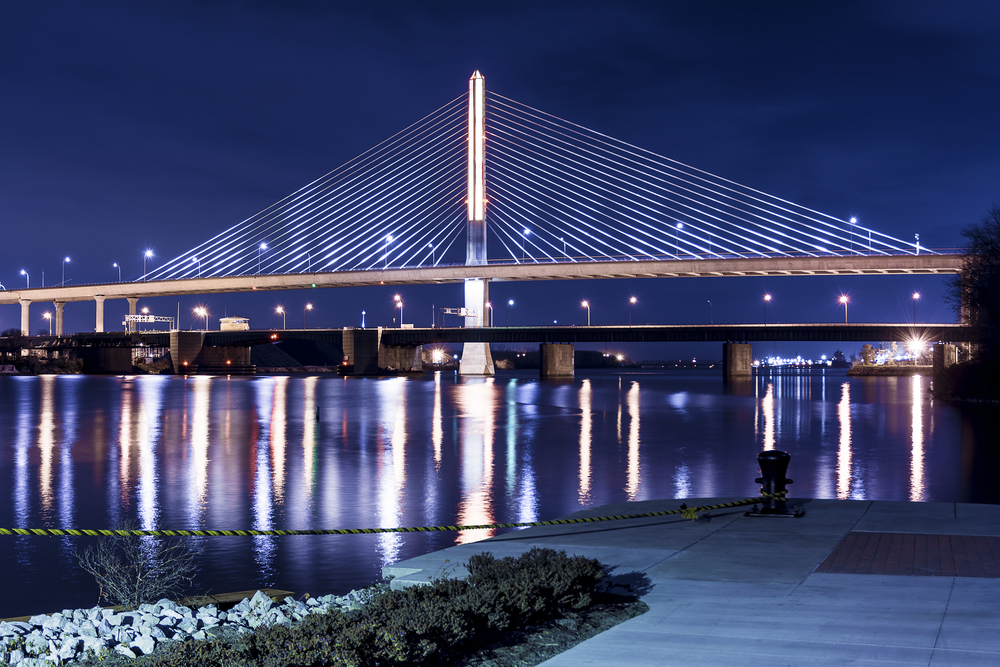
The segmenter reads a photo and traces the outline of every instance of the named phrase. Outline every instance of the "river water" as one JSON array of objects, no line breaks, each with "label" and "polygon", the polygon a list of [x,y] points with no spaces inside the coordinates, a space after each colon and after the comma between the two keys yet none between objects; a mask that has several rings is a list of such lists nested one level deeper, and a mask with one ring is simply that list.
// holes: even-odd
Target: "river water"
[{"label": "river water", "polygon": [[[997,407],[947,405],[928,398],[928,377],[846,378],[844,371],[814,370],[726,383],[714,372],[579,372],[572,382],[540,381],[534,372],[505,372],[490,380],[439,373],[418,378],[93,376],[0,377],[0,527],[113,527],[128,519],[143,528],[316,529],[522,522],[558,517],[581,508],[628,500],[756,495],[756,453],[778,448],[791,453],[792,497],[1000,503],[1000,449],[995,444]],[[197,592],[224,592],[269,586],[311,594],[339,593],[377,581],[381,566],[425,552],[491,536],[494,530],[455,533],[201,538]],[[77,565],[75,555],[91,538],[0,536],[0,567],[7,575],[0,617],[97,604],[97,585]]]}]

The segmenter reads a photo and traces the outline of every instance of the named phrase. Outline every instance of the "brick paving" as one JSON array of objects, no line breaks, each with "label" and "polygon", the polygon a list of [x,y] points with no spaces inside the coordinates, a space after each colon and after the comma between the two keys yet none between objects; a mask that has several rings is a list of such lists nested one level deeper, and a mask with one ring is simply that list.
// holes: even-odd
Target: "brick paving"
[{"label": "brick paving", "polygon": [[1000,537],[979,536],[865,532],[849,532],[840,543],[814,571],[821,573],[864,574],[1000,578]]}]

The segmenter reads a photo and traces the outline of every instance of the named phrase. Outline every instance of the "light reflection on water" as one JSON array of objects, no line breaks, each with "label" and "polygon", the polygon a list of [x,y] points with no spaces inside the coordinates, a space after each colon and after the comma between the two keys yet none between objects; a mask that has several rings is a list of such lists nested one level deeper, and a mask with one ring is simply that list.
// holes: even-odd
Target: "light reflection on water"
[{"label": "light reflection on water", "polygon": [[[995,454],[985,447],[996,408],[944,406],[927,398],[928,378],[846,378],[843,372],[763,375],[726,384],[715,374],[599,373],[579,374],[573,382],[541,382],[531,373],[512,373],[485,380],[438,373],[421,378],[349,379],[330,377],[76,377],[0,378],[0,527],[113,527],[128,519],[146,528],[330,528],[518,522],[557,517],[584,507],[628,500],[754,495],[757,451],[776,448],[791,452],[792,496],[874,499],[1000,502],[991,480],[998,467]],[[339,592],[375,581],[380,566],[450,544],[480,540],[497,531],[469,531],[447,534],[382,534],[371,536],[204,538],[201,587],[217,592],[272,585],[303,593]],[[0,566],[16,572],[0,617],[96,603],[95,585],[75,565],[76,538],[1,537]]]}]

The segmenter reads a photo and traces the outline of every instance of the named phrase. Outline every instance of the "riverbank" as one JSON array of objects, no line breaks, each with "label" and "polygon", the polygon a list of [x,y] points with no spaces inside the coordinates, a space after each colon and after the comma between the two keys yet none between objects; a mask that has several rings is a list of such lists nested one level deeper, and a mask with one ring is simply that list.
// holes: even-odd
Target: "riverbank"
[{"label": "riverbank", "polygon": [[858,365],[851,368],[847,371],[847,376],[854,377],[875,377],[898,376],[908,377],[916,375],[925,376],[931,376],[933,373],[933,366],[929,365]]}]

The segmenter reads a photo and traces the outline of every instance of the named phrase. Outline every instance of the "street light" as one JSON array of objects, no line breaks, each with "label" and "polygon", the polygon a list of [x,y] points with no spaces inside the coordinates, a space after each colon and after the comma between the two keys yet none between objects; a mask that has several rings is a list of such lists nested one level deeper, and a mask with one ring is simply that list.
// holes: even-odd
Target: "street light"
[{"label": "street light", "polygon": [[679,232],[683,227],[683,223],[677,222],[675,229],[675,256],[679,256]]},{"label": "street light", "polygon": [[845,313],[845,325],[848,321],[848,317],[847,310],[849,299],[848,295],[841,295],[839,297],[838,302],[844,305]]},{"label": "street light", "polygon": [[200,306],[193,309],[193,313],[200,318],[204,318],[205,322],[205,328],[207,331],[207,322],[209,314],[206,308]]},{"label": "street light", "polygon": [[64,258],[62,265],[62,285],[65,285],[65,267],[66,263],[70,262],[70,258],[68,256]]},{"label": "street light", "polygon": [[629,326],[632,326],[632,308],[637,302],[637,297],[633,296],[629,298]]},{"label": "street light", "polygon": [[509,299],[505,308],[505,326],[509,327],[509,307],[515,304],[513,299]]},{"label": "street light", "polygon": [[[149,308],[147,307],[143,307],[140,312],[144,315],[148,315],[149,313]],[[141,322],[138,322],[138,331],[142,332],[141,323]]]},{"label": "street light", "polygon": [[765,293],[763,298],[764,304],[764,325],[767,325],[766,313],[766,309],[767,305],[772,299],[772,295],[768,293]]},{"label": "street light", "polygon": [[920,246],[919,242],[920,236],[919,234],[915,234],[915,255],[919,255]]},{"label": "street light", "polygon": [[258,249],[258,276],[261,272],[261,255],[264,250],[267,250],[267,246],[266,242],[261,242]]},{"label": "street light", "polygon": [[433,243],[429,243],[428,246],[431,250],[432,254],[432,267],[436,265],[435,256],[435,247]]},{"label": "street light", "polygon": [[286,316],[285,309],[281,306],[277,306],[275,310],[276,314],[281,314],[283,319],[283,330],[286,329]]},{"label": "street light", "polygon": [[121,267],[120,267],[117,262],[113,263],[113,268],[118,268],[119,282],[122,282]]},{"label": "street light", "polygon": [[853,239],[854,227],[857,223],[857,218],[852,216],[849,221],[851,226],[850,229],[850,240],[851,246],[850,251],[853,255]]},{"label": "street light", "polygon": [[24,269],[20,270],[20,274],[25,276],[26,280],[26,289],[30,289],[30,277],[28,273]]},{"label": "street light", "polygon": [[362,319],[361,328],[364,329],[365,327],[365,319],[366,311],[362,310]]},{"label": "street light", "polygon": [[400,295],[396,294],[394,297],[395,307],[398,307],[400,310],[400,317],[399,321],[400,327],[401,329],[403,325],[403,303]]},{"label": "street light", "polygon": [[588,313],[587,318],[587,325],[589,328],[591,321],[591,311],[589,301],[585,300],[581,302],[581,306],[586,308]]},{"label": "street light", "polygon": [[492,327],[493,313],[493,308],[491,302],[486,302],[484,305],[489,311],[486,322],[486,326]]},{"label": "street light", "polygon": [[198,263],[197,264],[197,274],[199,278],[201,274],[201,270],[200,261],[197,257],[192,257],[190,261]]},{"label": "street light", "polygon": [[521,263],[524,263],[525,257],[525,242],[526,238],[530,235],[531,232],[529,228],[525,228],[522,233],[522,258]]},{"label": "street light", "polygon": [[915,310],[916,304],[920,297],[921,296],[919,292],[915,292],[912,294],[913,314],[913,322],[915,325],[916,321]]},{"label": "street light", "polygon": [[708,299],[708,303],[710,306],[710,324],[714,325],[714,307],[711,301],[709,300]]},{"label": "street light", "polygon": [[44,313],[43,314],[43,318],[47,320],[48,320],[49,328],[49,336],[53,335],[52,334],[52,316],[51,312],[46,312]]},{"label": "street light", "polygon": [[305,315],[306,311],[310,311],[313,309],[313,305],[311,303],[307,303],[304,308],[303,311],[303,330],[307,329],[306,328],[305,323]]},{"label": "street light", "polygon": [[146,265],[147,259],[154,257],[152,251],[147,249],[144,254],[143,259],[143,281],[146,282],[146,272],[147,274]]},{"label": "street light", "polygon": [[387,235],[385,238],[384,264],[384,269],[388,268],[387,267],[389,246],[392,242],[394,238],[390,235]]}]

